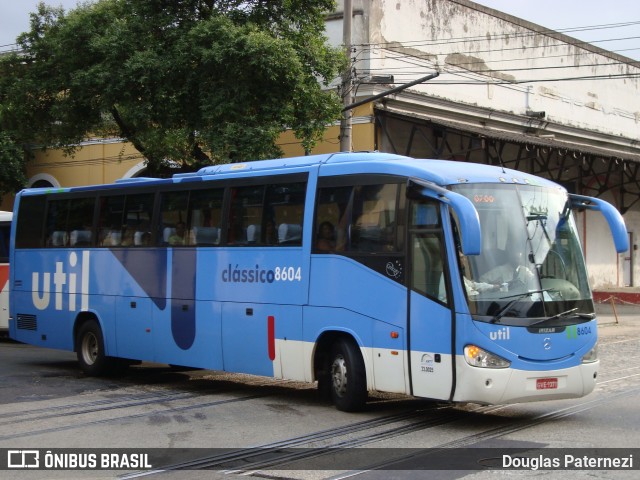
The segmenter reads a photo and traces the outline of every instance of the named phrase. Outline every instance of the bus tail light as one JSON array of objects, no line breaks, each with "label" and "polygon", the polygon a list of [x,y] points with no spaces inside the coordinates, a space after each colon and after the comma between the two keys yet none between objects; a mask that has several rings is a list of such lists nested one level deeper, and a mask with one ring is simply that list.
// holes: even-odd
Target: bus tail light
[{"label": "bus tail light", "polygon": [[510,362],[501,357],[491,353],[475,345],[467,345],[464,349],[464,354],[466,362],[471,366],[485,368],[507,368],[510,366]]},{"label": "bus tail light", "polygon": [[597,361],[598,359],[598,346],[597,341],[596,343],[592,349],[586,354],[582,357],[581,361],[583,364],[586,363],[592,363]]}]

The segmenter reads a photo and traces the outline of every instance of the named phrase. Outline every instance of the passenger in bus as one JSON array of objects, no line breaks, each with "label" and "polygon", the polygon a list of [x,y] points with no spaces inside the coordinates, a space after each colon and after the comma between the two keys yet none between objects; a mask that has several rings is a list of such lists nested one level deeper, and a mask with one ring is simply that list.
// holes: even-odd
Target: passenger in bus
[{"label": "passenger in bus", "polygon": [[178,222],[175,228],[175,232],[170,235],[168,241],[169,245],[185,245],[186,226],[184,222]]},{"label": "passenger in bus", "polygon": [[501,284],[506,283],[510,285],[518,283],[529,288],[535,288],[535,275],[525,264],[524,255],[516,248],[512,248],[508,250],[508,257],[506,261],[482,275],[479,280],[482,282],[486,282],[494,284]]},{"label": "passenger in bus", "polygon": [[121,246],[128,246],[126,247],[134,246],[134,233],[133,229],[125,225],[122,230],[121,242]]},{"label": "passenger in bus", "polygon": [[499,290],[500,286],[496,284],[492,284],[481,282],[477,282],[469,279],[465,276],[463,276],[466,291],[468,296],[476,296],[484,292],[491,291],[495,291]]},{"label": "passenger in bus", "polygon": [[137,247],[145,247],[150,245],[151,235],[151,233],[147,231],[136,231],[134,235],[134,245]]},{"label": "passenger in bus", "polygon": [[460,247],[458,247],[458,256],[460,268],[466,292],[468,297],[476,296],[485,292],[498,291],[500,288],[500,283],[496,282],[492,283],[481,281],[476,281],[468,278],[467,273],[470,270],[468,258],[463,254]]},{"label": "passenger in bus", "polygon": [[335,250],[336,246],[335,235],[335,229],[332,223],[328,221],[323,221],[320,225],[318,232],[318,238],[316,244],[316,250],[321,251],[331,251]]},{"label": "passenger in bus", "polygon": [[122,233],[120,228],[114,225],[113,224],[110,228],[106,228],[101,231],[101,245],[106,247],[119,246],[121,243],[122,237]]}]

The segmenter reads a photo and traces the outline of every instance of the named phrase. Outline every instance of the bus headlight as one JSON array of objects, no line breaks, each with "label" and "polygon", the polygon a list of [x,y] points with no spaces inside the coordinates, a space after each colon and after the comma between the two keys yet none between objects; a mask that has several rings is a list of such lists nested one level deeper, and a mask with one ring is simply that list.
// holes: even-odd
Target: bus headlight
[{"label": "bus headlight", "polygon": [[598,359],[598,346],[597,341],[594,346],[588,353],[583,356],[581,361],[583,364],[586,363],[592,363],[597,361]]},{"label": "bus headlight", "polygon": [[510,362],[503,358],[474,345],[467,345],[464,349],[464,354],[466,362],[471,366],[485,368],[506,368],[510,366]]}]

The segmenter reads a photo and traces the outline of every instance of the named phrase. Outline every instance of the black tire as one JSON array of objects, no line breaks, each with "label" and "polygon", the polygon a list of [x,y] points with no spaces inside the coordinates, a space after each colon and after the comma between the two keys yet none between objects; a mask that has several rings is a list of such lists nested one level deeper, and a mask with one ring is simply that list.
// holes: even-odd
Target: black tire
[{"label": "black tire", "polygon": [[349,412],[358,411],[364,407],[367,398],[366,373],[364,362],[360,351],[354,343],[345,339],[340,339],[333,346],[328,365],[329,381],[332,401],[338,410]]},{"label": "black tire", "polygon": [[[320,399],[324,402],[332,402],[331,384],[332,380],[331,379],[328,371],[320,371],[317,376],[318,382],[318,392]],[[328,369],[328,360],[321,363]]]},{"label": "black tire", "polygon": [[103,335],[99,324],[94,320],[90,320],[83,323],[79,329],[76,338],[77,359],[82,370],[87,374],[93,376],[102,376],[112,372],[114,364],[114,359],[105,355]]}]

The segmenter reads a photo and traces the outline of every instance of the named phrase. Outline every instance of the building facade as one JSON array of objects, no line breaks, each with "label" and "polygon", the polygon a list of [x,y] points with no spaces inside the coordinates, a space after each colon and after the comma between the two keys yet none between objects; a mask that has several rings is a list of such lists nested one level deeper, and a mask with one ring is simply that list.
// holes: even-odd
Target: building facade
[{"label": "building facade", "polygon": [[[439,72],[437,78],[375,101],[369,110],[354,115],[354,132],[369,122],[373,125],[373,149],[398,153],[420,158],[435,158],[500,165],[536,174],[558,182],[574,193],[601,197],[616,205],[625,217],[633,248],[626,254],[618,255],[600,219],[586,211],[578,215],[592,286],[601,289],[640,285],[640,268],[635,256],[640,230],[640,129],[640,63],[543,27],[466,0],[353,0],[352,27],[352,79],[356,100],[381,93],[395,85],[409,82],[432,72]],[[342,41],[343,12],[338,12],[327,20],[327,31],[336,46]]]}]

